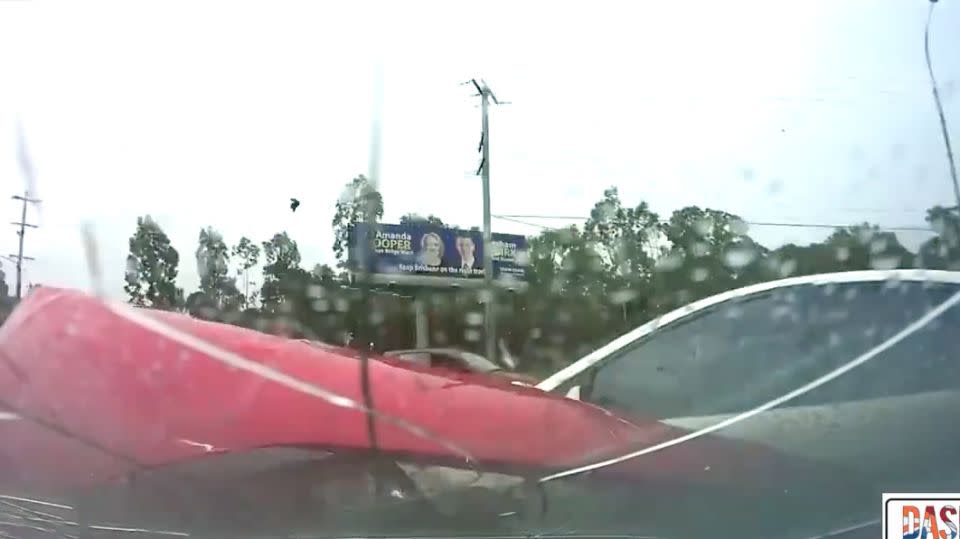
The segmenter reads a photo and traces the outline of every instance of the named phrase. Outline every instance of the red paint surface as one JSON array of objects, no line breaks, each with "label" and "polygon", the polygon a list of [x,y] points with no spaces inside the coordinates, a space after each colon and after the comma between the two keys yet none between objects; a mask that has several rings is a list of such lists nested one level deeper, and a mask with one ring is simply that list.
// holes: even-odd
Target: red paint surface
[{"label": "red paint surface", "polygon": [[[79,292],[44,287],[34,290],[0,330],[0,404],[28,417],[18,421],[0,421],[0,478],[15,476],[42,485],[65,486],[110,480],[134,466],[124,459],[154,467],[205,453],[203,449],[180,441],[187,440],[230,451],[282,445],[313,446],[332,448],[368,448],[364,412],[336,406],[246,371],[236,369],[117,314],[100,301]],[[381,358],[369,363],[375,407],[384,415],[408,421],[466,450],[480,465],[533,467],[546,473],[671,439],[686,433],[655,421],[634,424],[593,406],[477,375],[446,377],[444,373]],[[229,351],[358,402],[362,401],[359,362],[352,351],[322,348],[229,325],[199,321],[183,315],[137,309],[158,321]],[[705,438],[618,465],[604,471],[622,478],[748,485],[776,481],[770,474],[784,469],[782,459],[765,448]],[[464,462],[452,449],[379,420],[379,442],[383,451]],[[108,450],[113,457],[54,432],[30,419],[38,419]]]}]

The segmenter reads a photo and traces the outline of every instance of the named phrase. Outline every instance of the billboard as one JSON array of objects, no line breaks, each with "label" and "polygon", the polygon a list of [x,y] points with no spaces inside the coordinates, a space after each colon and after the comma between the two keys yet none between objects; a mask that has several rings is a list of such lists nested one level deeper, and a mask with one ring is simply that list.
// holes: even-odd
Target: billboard
[{"label": "billboard", "polygon": [[[483,246],[481,231],[449,228],[422,223],[400,225],[392,224],[379,224],[372,228],[365,224],[358,224],[352,233],[351,244],[356,245],[366,239],[370,247],[368,254],[368,267],[371,272],[397,282],[408,282],[429,283],[422,277],[451,279],[457,281],[484,281]],[[526,254],[526,237],[519,235],[492,233],[493,279],[500,280],[521,281],[525,278]],[[351,249],[351,260],[357,262],[357,249]],[[417,277],[413,281],[402,277]]]}]

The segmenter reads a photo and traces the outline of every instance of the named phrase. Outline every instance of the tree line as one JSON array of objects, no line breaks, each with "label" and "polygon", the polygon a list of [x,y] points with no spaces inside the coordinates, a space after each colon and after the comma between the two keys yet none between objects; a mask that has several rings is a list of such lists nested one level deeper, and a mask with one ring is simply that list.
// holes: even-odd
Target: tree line
[{"label": "tree line", "polygon": [[[925,216],[934,235],[914,253],[902,245],[895,234],[869,223],[835,229],[824,241],[804,245],[788,244],[771,250],[754,241],[742,217],[720,210],[690,205],[662,218],[645,203],[625,204],[615,187],[606,190],[583,224],[545,230],[528,240],[527,290],[521,293],[497,292],[492,299],[483,291],[409,286],[374,286],[364,303],[348,262],[350,229],[359,222],[379,222],[383,215],[384,197],[361,175],[347,184],[346,196],[337,201],[333,220],[335,267],[319,264],[305,270],[297,242],[283,231],[260,243],[243,236],[231,246],[212,225],[200,230],[194,255],[201,284],[189,295],[175,285],[181,257],[159,225],[148,216],[140,217],[129,243],[125,289],[131,303],[146,307],[184,311],[195,317],[231,323],[293,337],[357,346],[357,332],[363,324],[374,348],[381,350],[413,347],[415,333],[411,299],[417,297],[427,300],[431,344],[457,346],[481,352],[483,301],[494,300],[501,336],[524,370],[540,374],[551,372],[612,338],[655,317],[690,302],[740,286],[792,276],[841,271],[906,268],[960,269],[960,213],[956,207],[935,206]],[[438,217],[406,214],[400,223],[424,222],[444,226]]]}]

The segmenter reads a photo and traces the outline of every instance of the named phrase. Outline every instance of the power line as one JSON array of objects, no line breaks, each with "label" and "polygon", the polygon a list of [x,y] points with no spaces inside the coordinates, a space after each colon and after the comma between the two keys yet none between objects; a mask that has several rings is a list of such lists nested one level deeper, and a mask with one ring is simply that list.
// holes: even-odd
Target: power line
[{"label": "power line", "polygon": [[[539,215],[493,215],[495,218],[544,229],[553,228],[548,226],[521,220],[524,219],[545,219],[568,220],[581,220],[586,221],[589,217],[583,216]],[[743,221],[748,225],[753,226],[770,227],[803,228],[832,229],[853,227],[860,225],[850,224],[805,223],[770,222],[768,221]],[[882,230],[891,231],[935,232],[930,227],[916,226],[891,226],[889,227],[878,227]]]},{"label": "power line", "polygon": [[24,248],[25,232],[27,228],[38,228],[38,225],[27,223],[26,219],[27,203],[40,203],[39,199],[30,198],[28,191],[23,196],[15,195],[12,198],[16,200],[20,200],[22,205],[21,220],[16,222],[10,223],[20,228],[17,232],[19,239],[18,253],[10,256],[15,258],[16,270],[16,299],[22,298],[22,269],[24,260],[32,261],[34,258],[28,256],[24,256]]}]

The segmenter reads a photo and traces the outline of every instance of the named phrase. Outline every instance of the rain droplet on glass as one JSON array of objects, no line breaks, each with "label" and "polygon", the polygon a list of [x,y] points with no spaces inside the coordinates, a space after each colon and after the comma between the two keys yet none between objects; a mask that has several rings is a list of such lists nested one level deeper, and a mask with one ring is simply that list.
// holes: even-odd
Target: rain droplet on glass
[{"label": "rain droplet on glass", "polygon": [[734,234],[741,235],[746,235],[749,230],[749,226],[747,222],[741,219],[732,219],[730,222],[730,226],[731,230]]},{"label": "rain droplet on glass", "polygon": [[692,270],[690,276],[691,280],[695,282],[702,282],[706,280],[709,276],[709,271],[705,268],[701,267],[697,267]]},{"label": "rain droplet on glass", "polygon": [[477,292],[477,298],[480,303],[485,303],[493,301],[493,294],[491,290],[482,289]]},{"label": "rain droplet on glass", "polygon": [[847,246],[836,247],[835,254],[836,260],[840,262],[846,262],[850,257],[850,250]]},{"label": "rain droplet on glass", "polygon": [[892,255],[890,256],[873,256],[870,260],[870,267],[876,270],[889,270],[897,268],[899,265],[901,260],[899,256]]},{"label": "rain droplet on glass", "polygon": [[871,241],[869,245],[870,254],[873,255],[879,254],[887,249],[887,240],[883,238],[878,238]]},{"label": "rain droplet on glass", "polygon": [[483,314],[478,312],[468,312],[465,316],[465,320],[468,325],[478,326],[483,324]]},{"label": "rain droplet on glass", "polygon": [[779,269],[779,273],[781,277],[787,277],[791,275],[796,271],[797,265],[796,260],[792,259],[787,259],[780,264]]},{"label": "rain droplet on glass", "polygon": [[637,297],[637,292],[629,289],[624,289],[615,291],[610,294],[610,302],[615,305],[627,303]]},{"label": "rain droplet on glass", "polygon": [[677,252],[669,253],[659,258],[656,262],[654,268],[655,271],[673,271],[681,267],[683,263],[683,255]]},{"label": "rain droplet on glass", "polygon": [[712,219],[708,217],[704,217],[694,221],[693,226],[695,232],[702,237],[704,237],[710,234],[713,228],[714,224]]},{"label": "rain droplet on glass", "polygon": [[724,254],[724,262],[726,266],[732,269],[742,269],[751,263],[757,257],[757,251],[753,247],[746,245],[737,245],[729,248]]}]

